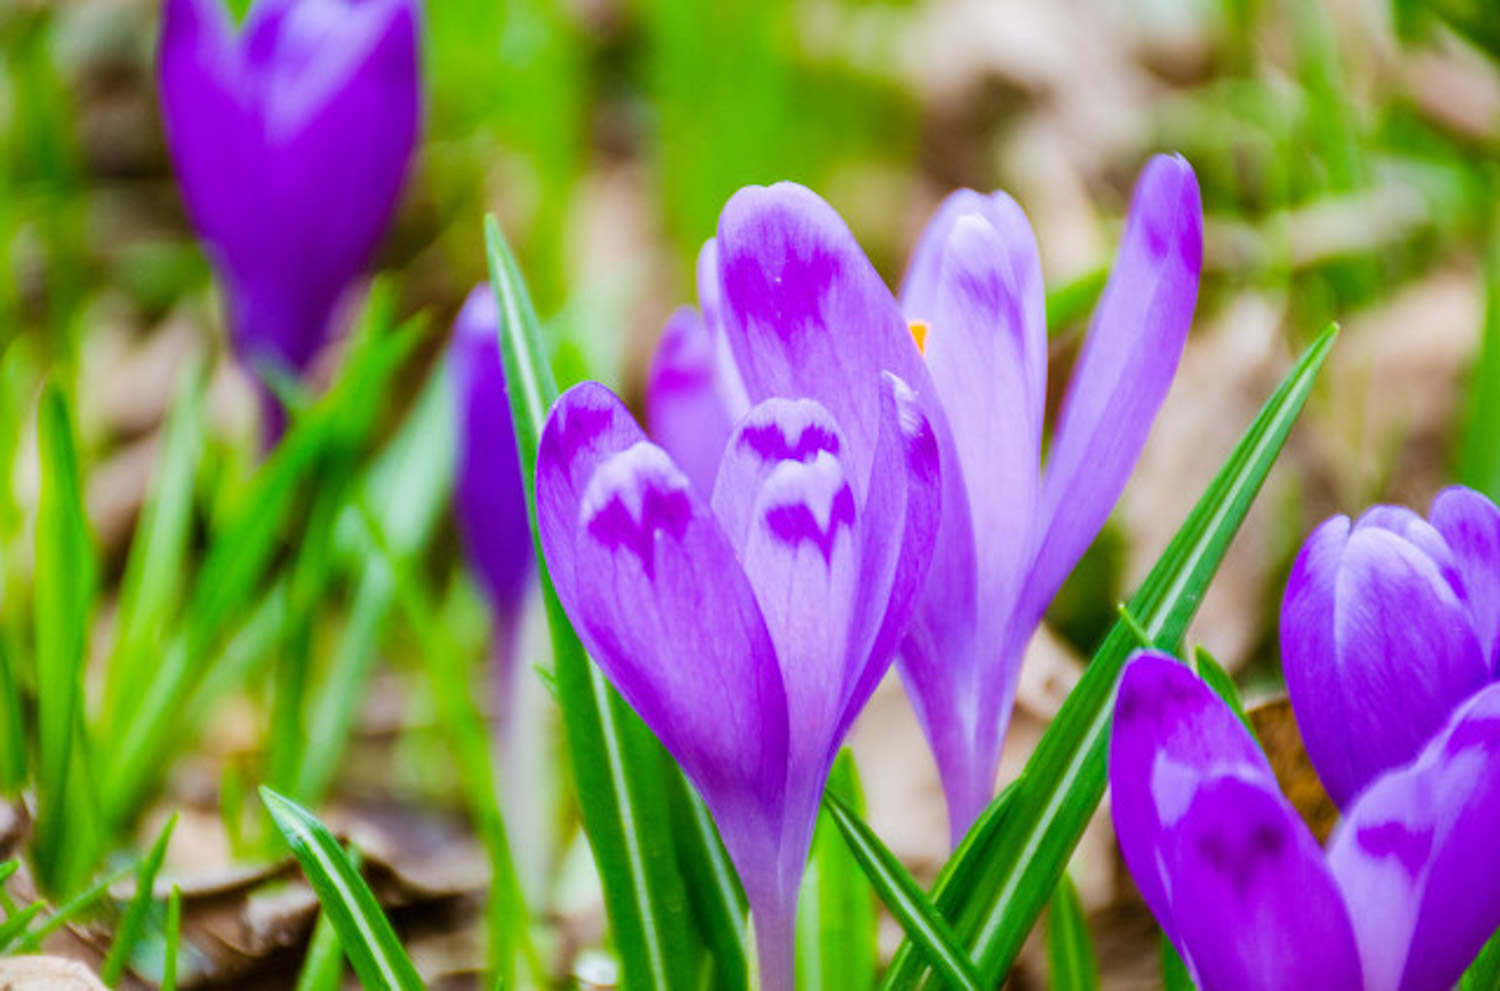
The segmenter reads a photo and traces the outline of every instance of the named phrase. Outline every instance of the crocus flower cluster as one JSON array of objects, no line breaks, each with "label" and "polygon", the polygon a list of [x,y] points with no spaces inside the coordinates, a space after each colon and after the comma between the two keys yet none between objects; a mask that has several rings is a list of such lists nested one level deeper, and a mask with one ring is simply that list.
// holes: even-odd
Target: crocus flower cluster
[{"label": "crocus flower cluster", "polygon": [[1439,493],[1426,520],[1405,507],[1377,505],[1353,522],[1346,516],[1333,517],[1313,532],[1298,555],[1288,581],[1281,616],[1281,645],[1287,686],[1309,757],[1336,803],[1343,807],[1384,770],[1409,762],[1466,698],[1495,679],[1500,653],[1500,512],[1488,498],[1470,489],[1454,487]]},{"label": "crocus flower cluster", "polygon": [[1037,244],[1021,209],[1004,193],[955,192],[941,205],[914,253],[899,303],[876,278],[840,278],[855,247],[824,248],[828,208],[787,187],[739,194],[782,202],[803,227],[796,261],[808,287],[825,286],[830,334],[813,349],[761,348],[754,343],[804,319],[798,307],[776,310],[788,296],[736,274],[735,239],[741,238],[735,200],[699,259],[700,313],[683,308],[669,322],[650,377],[648,395],[651,430],[705,492],[712,487],[717,454],[734,419],[755,399],[778,394],[812,396],[837,410],[850,381],[880,362],[895,362],[909,381],[930,382],[931,417],[943,446],[943,518],[931,573],[900,653],[905,681],[937,760],[947,798],[952,839],[957,842],[991,797],[1025,647],[1053,595],[1107,518],[1132,468],[1176,369],[1194,308],[1201,260],[1201,206],[1194,174],[1182,158],[1153,158],[1139,179],[1117,258],[1056,423],[1045,473],[1041,469],[1047,362],[1045,302]]},{"label": "crocus flower cluster", "polygon": [[[562,396],[544,428],[536,480],[540,537],[558,595],[590,653],[678,761],[703,796],[739,873],[754,915],[765,987],[790,988],[796,897],[826,776],[842,738],[889,665],[923,586],[939,524],[943,440],[932,417],[931,384],[885,287],[833,210],[801,186],[743,189],[725,208],[712,258],[723,293],[723,331],[753,402],[722,446],[712,490],[694,482],[668,452],[650,441],[609,391],[587,382]],[[812,396],[797,386],[808,364],[839,380]]]},{"label": "crocus flower cluster", "polygon": [[[159,83],[168,144],[188,211],[226,284],[231,332],[240,357],[258,371],[269,365],[292,375],[303,371],[326,340],[336,303],[369,259],[397,203],[415,143],[420,108],[415,0],[258,0],[238,33],[222,0],[167,0],[159,56]],[[272,434],[279,428],[280,407],[263,391]]]},{"label": "crocus flower cluster", "polygon": [[448,358],[455,413],[456,437],[454,499],[456,518],[466,557],[488,599],[496,624],[495,650],[502,690],[513,676],[517,629],[530,585],[534,559],[524,491],[503,366],[498,346],[498,306],[489,284],[483,284],[473,289],[455,322]]},{"label": "crocus flower cluster", "polygon": [[[1451,987],[1500,923],[1500,844],[1494,843],[1494,826],[1500,819],[1500,684],[1487,687],[1456,706],[1412,756],[1374,777],[1344,805],[1343,818],[1324,850],[1280,791],[1266,758],[1233,711],[1185,666],[1164,655],[1145,652],[1130,662],[1119,690],[1110,755],[1113,816],[1122,852],[1138,888],[1200,987],[1241,989],[1362,988],[1372,991],[1437,991]],[[1302,724],[1336,714],[1304,711],[1297,713]]]}]

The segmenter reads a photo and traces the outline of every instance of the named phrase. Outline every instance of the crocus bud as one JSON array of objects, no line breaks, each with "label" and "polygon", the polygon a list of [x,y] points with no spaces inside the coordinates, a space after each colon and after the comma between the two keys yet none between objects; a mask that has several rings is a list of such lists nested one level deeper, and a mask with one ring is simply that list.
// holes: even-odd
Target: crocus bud
[{"label": "crocus bud", "polygon": [[453,389],[457,435],[454,498],[459,531],[468,560],[494,610],[498,629],[497,652],[507,668],[516,624],[524,604],[534,559],[518,455],[498,342],[498,314],[494,294],[486,283],[473,289],[455,323],[448,361]]},{"label": "crocus bud", "polygon": [[1281,647],[1288,690],[1310,758],[1333,799],[1343,808],[1379,773],[1413,758],[1463,701],[1491,680],[1493,647],[1500,520],[1494,505],[1469,489],[1449,489],[1435,501],[1429,522],[1404,507],[1375,506],[1354,522],[1341,515],[1322,524],[1305,542],[1289,577],[1281,615]]},{"label": "crocus bud", "polygon": [[[418,129],[419,95],[416,12],[413,0],[259,0],[237,33],[221,0],[166,0],[158,70],[167,140],[187,209],[226,287],[232,338],[242,359],[258,371],[268,365],[293,374],[302,372],[328,338],[330,319],[342,294],[367,263],[394,211],[407,172]],[[280,409],[268,405],[274,423]]]}]

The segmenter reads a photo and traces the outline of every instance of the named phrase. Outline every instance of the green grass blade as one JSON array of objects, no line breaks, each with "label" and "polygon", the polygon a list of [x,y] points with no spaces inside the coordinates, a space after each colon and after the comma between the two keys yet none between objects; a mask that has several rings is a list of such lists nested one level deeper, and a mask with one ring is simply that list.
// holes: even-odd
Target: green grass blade
[{"label": "green grass blade", "polygon": [[1068,282],[1048,290],[1045,299],[1046,323],[1050,334],[1054,334],[1080,320],[1091,310],[1101,294],[1108,277],[1108,267],[1099,267],[1091,270]]},{"label": "green grass blade", "polygon": [[173,884],[168,898],[165,928],[162,977],[159,991],[175,991],[177,966],[181,939],[181,913],[182,893],[178,884]]},{"label": "green grass blade", "polygon": [[41,887],[52,892],[61,882],[61,862],[75,827],[67,801],[69,769],[82,684],[82,672],[95,580],[96,565],[87,528],[79,464],[69,410],[60,389],[50,384],[42,394],[38,414],[38,438],[41,475],[36,527],[34,604],[36,636],[37,731],[38,740],[36,860]]},{"label": "green grass blade", "polygon": [[127,907],[112,944],[100,969],[101,980],[112,988],[119,982],[143,929],[153,898],[155,880],[162,864],[171,835],[177,822],[177,814],[172,814],[147,856],[143,859],[137,872],[136,891]]},{"label": "green grass blade", "polygon": [[121,586],[117,637],[108,663],[101,724],[106,738],[115,723],[122,696],[145,682],[159,655],[159,645],[181,590],[193,515],[194,481],[203,441],[203,399],[206,379],[201,365],[186,377],[165,426],[161,457],[132,544]]},{"label": "green grass blade", "polygon": [[1163,991],[1196,991],[1196,986],[1183,961],[1170,941],[1163,933],[1160,937],[1160,954]]},{"label": "green grass blade", "polygon": [[749,984],[749,956],[747,950],[747,906],[739,881],[705,805],[686,780],[678,776],[669,786],[676,785],[670,795],[679,866],[683,877],[692,918],[713,961],[713,987],[725,991],[747,991]]},{"label": "green grass blade", "polygon": [[1483,492],[1492,499],[1500,500],[1500,213],[1496,213],[1485,268],[1486,297],[1480,344],[1468,394],[1468,408],[1459,468],[1459,478],[1463,483]]},{"label": "green grass blade", "polygon": [[[582,816],[601,881],[627,988],[675,988],[695,986],[693,959],[682,948],[694,945],[695,937],[686,912],[686,896],[669,836],[648,824],[666,822],[670,813],[663,776],[677,773],[654,738],[586,656],[553,589],[538,545],[539,574],[553,643],[556,682]],[[558,389],[542,348],[540,327],[522,277],[493,217],[487,218],[485,227],[491,277],[499,305],[500,343],[535,541],[534,475],[540,432]]]},{"label": "green grass blade", "polygon": [[38,927],[25,935],[21,944],[21,952],[35,952],[47,936],[84,913],[106,894],[109,888],[140,868],[138,860],[123,865],[115,870],[98,878],[90,885],[74,896]]},{"label": "green grass blade", "polygon": [[262,786],[260,796],[301,865],[326,914],[331,919],[345,953],[365,987],[406,991],[424,988],[419,975],[371,891],[332,835],[310,812],[290,800]]},{"label": "green grass blade", "polygon": [[1086,919],[1074,885],[1065,871],[1054,892],[1048,911],[1047,943],[1050,985],[1055,991],[1096,991],[1100,986],[1099,966]]},{"label": "green grass blade", "polygon": [[4,923],[0,923],[0,951],[6,950],[25,930],[34,919],[41,913],[45,906],[43,902],[38,901],[30,904],[20,911],[6,919]]},{"label": "green grass blade", "polygon": [[[820,810],[808,866],[799,892],[796,943],[797,987],[803,991],[860,991],[874,986],[877,952],[873,890],[828,811]],[[827,791],[845,803],[856,816],[864,816],[864,801],[852,752],[846,748],[840,751],[829,776]]]},{"label": "green grass blade", "polygon": [[337,991],[342,981],[343,969],[343,957],[342,948],[331,918],[327,912],[320,912],[296,986],[296,991]]},{"label": "green grass blade", "polygon": [[1192,667],[1199,676],[1233,711],[1250,732],[1255,735],[1254,728],[1245,710],[1241,693],[1233,678],[1207,649],[1200,645],[1195,647],[1192,658]]},{"label": "green grass blade", "polygon": [[882,901],[930,965],[950,986],[968,991],[980,991],[984,987],[956,936],[917,883],[874,833],[844,801],[830,792],[825,794],[823,806],[843,836],[849,850],[869,879]]},{"label": "green grass blade", "polygon": [[[961,909],[948,916],[973,957],[983,981],[992,986],[1001,980],[1061,877],[1065,864],[1103,795],[1106,784],[1107,741],[1115,689],[1126,659],[1139,644],[1122,619],[1115,624],[1025,765],[999,836],[983,853],[983,864],[970,871]],[[1337,334],[1331,326],[1304,354],[1260,412],[1127,607],[1155,644],[1175,650],[1226,550],[1292,428]],[[917,973],[905,968],[887,978],[888,987],[918,987]]]}]

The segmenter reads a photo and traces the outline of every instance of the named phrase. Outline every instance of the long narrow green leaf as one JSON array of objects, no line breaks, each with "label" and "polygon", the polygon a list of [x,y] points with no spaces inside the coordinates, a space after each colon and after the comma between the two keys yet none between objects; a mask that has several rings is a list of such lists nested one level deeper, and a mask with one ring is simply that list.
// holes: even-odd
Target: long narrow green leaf
[{"label": "long narrow green leaf", "polygon": [[171,835],[177,822],[177,814],[172,814],[137,872],[136,890],[126,910],[109,951],[100,969],[100,977],[106,985],[113,987],[119,982],[143,929],[153,898],[153,887],[164,858]]},{"label": "long narrow green leaf", "polygon": [[164,941],[162,975],[160,985],[160,991],[175,991],[177,968],[181,938],[181,919],[182,893],[179,885],[173,884],[168,897]]},{"label": "long narrow green leaf", "polygon": [[1049,908],[1047,940],[1050,986],[1055,991],[1096,991],[1100,986],[1099,966],[1086,919],[1075,888],[1068,874],[1064,872],[1053,894]]},{"label": "long narrow green leaf", "polygon": [[290,800],[262,786],[260,796],[300,864],[337,933],[342,946],[364,987],[418,991],[424,985],[373,894],[335,839],[310,812]]},{"label": "long narrow green leaf", "polygon": [[[799,894],[796,942],[797,987],[803,991],[860,991],[874,986],[877,951],[873,889],[828,811],[820,810],[812,843],[812,851]],[[863,796],[852,751],[844,747],[834,762],[825,790],[845,803],[857,817],[865,815]]]},{"label": "long narrow green leaf", "polygon": [[1183,961],[1164,933],[1160,937],[1160,958],[1162,978],[1163,991],[1196,991],[1196,986]]},{"label": "long narrow green leaf", "polygon": [[1485,266],[1486,297],[1480,344],[1474,369],[1468,388],[1468,407],[1459,470],[1460,481],[1495,499],[1500,499],[1500,211],[1491,223],[1493,228]]},{"label": "long narrow green leaf", "polygon": [[32,903],[0,924],[0,951],[6,950],[25,930],[32,920],[36,918],[45,907],[45,903],[38,901]]},{"label": "long narrow green leaf", "polygon": [[673,832],[677,839],[678,859],[693,920],[714,962],[712,987],[721,991],[749,991],[749,958],[746,945],[747,929],[747,906],[737,875],[703,801],[680,775],[671,794]]},{"label": "long narrow green leaf", "polygon": [[328,912],[320,912],[297,982],[296,991],[336,991],[340,984],[343,972],[343,952]]},{"label": "long narrow green leaf", "polygon": [[[953,927],[970,950],[983,981],[992,986],[1001,980],[1061,876],[1065,864],[1102,797],[1106,783],[1107,740],[1114,695],[1123,665],[1138,643],[1122,621],[1116,623],[1035,749],[1016,785],[1016,793],[997,840],[983,851],[983,866],[973,870]],[[1331,326],[1306,352],[1270,398],[1127,607],[1157,645],[1175,650],[1224,554],[1292,428],[1337,334]],[[918,987],[920,964],[909,955],[888,971],[885,987]]]},{"label": "long narrow green leaf", "polygon": [[1500,932],[1497,932],[1486,944],[1476,959],[1463,975],[1460,986],[1461,991],[1500,991]]},{"label": "long narrow green leaf", "polygon": [[22,952],[35,952],[40,946],[42,941],[53,932],[77,918],[93,906],[107,892],[109,888],[140,868],[138,860],[126,864],[98,878],[90,885],[76,894],[37,928],[26,933],[21,944]]},{"label": "long narrow green leaf", "polygon": [[182,589],[187,545],[191,530],[195,475],[203,440],[202,406],[206,379],[201,365],[184,379],[166,424],[161,458],[145,503],[121,583],[117,636],[106,672],[106,685],[100,724],[106,739],[114,726],[122,696],[147,680],[173,607]]},{"label": "long narrow green leaf", "polygon": [[984,987],[956,936],[911,876],[868,826],[839,797],[825,792],[824,807],[842,834],[849,849],[874,886],[879,897],[932,967],[950,986],[970,991],[980,991]]},{"label": "long narrow green leaf", "polygon": [[50,384],[43,393],[37,417],[41,476],[36,528],[35,609],[38,754],[36,857],[39,879],[47,891],[61,883],[61,861],[75,827],[67,809],[68,781],[96,568],[87,530],[79,465],[68,407],[60,389]]},{"label": "long narrow green leaf", "polygon": [[[669,836],[649,824],[666,822],[670,813],[664,776],[676,773],[659,744],[586,656],[554,591],[538,544],[539,573],[553,644],[556,682],[582,816],[601,881],[627,988],[683,988],[696,986],[694,961],[686,949],[697,942],[686,913],[686,897]],[[485,229],[491,277],[500,312],[500,343],[535,542],[534,471],[541,429],[558,390],[541,344],[540,326],[521,275],[493,217],[487,217]]]}]

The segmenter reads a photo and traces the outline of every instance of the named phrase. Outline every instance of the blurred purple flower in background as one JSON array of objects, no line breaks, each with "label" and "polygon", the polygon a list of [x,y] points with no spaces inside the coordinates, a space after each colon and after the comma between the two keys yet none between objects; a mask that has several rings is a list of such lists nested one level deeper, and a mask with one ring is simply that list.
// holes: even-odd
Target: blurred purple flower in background
[{"label": "blurred purple flower in background", "polygon": [[1343,808],[1380,772],[1411,760],[1463,701],[1494,679],[1500,624],[1500,513],[1489,499],[1472,490],[1453,486],[1436,497],[1427,521],[1405,507],[1375,506],[1353,523],[1344,515],[1327,520],[1306,540],[1289,577],[1281,615],[1281,644],[1285,677],[1306,750],[1332,798]]},{"label": "blurred purple flower in background", "polygon": [[[416,140],[420,103],[415,0],[258,0],[237,33],[222,0],[167,0],[159,54],[159,83],[168,144],[187,209],[225,283],[231,333],[240,357],[258,372],[267,365],[292,374],[302,373],[326,340],[338,300],[368,262],[397,204]],[[280,432],[281,408],[261,384],[270,437]]]},{"label": "blurred purple flower in background", "polygon": [[1141,894],[1201,987],[1257,989],[1365,988],[1369,991],[1435,991],[1452,987],[1500,922],[1500,848],[1492,837],[1500,818],[1500,685],[1488,687],[1457,708],[1411,761],[1389,770],[1351,801],[1324,852],[1280,791],[1269,764],[1250,734],[1228,706],[1185,666],[1164,655],[1146,652],[1129,663],[1117,698],[1110,758],[1113,817],[1122,853]]},{"label": "blurred purple flower in background", "polygon": [[515,437],[498,342],[498,306],[488,283],[474,288],[456,320],[448,358],[455,408],[456,448],[454,501],[458,527],[466,557],[489,601],[496,624],[495,650],[503,699],[508,698],[517,645],[516,638],[533,571],[534,553]]},{"label": "blurred purple flower in background", "polygon": [[990,800],[1025,649],[1052,597],[1106,520],[1134,465],[1174,375],[1195,306],[1201,259],[1202,210],[1194,173],[1181,157],[1158,156],[1148,163],[1137,185],[1116,260],[1077,363],[1053,434],[1045,472],[1040,469],[1048,358],[1045,299],[1036,241],[1023,213],[1009,196],[961,190],[948,197],[930,223],[912,259],[902,294],[902,307],[924,345],[924,357],[951,426],[959,471],[944,466],[945,512],[965,513],[965,527],[946,519],[925,593],[902,648],[900,665],[939,766],[955,845]]},{"label": "blurred purple flower in background", "polygon": [[[749,409],[724,447],[711,501],[662,448],[651,443],[611,392],[591,382],[566,392],[549,416],[541,442],[537,475],[538,522],[546,561],[561,600],[590,654],[681,765],[706,802],[740,876],[755,918],[764,988],[785,991],[792,987],[792,938],[797,894],[825,781],[838,747],[889,664],[926,572],[937,525],[940,463],[936,437],[910,389],[893,373],[846,379],[852,405],[870,405],[871,421],[840,417],[823,404],[806,398],[770,398]],[[784,327],[788,337],[826,337],[816,303],[829,286],[781,264],[775,234],[762,228],[758,247],[743,243],[740,274],[765,266],[782,272],[776,292],[808,304]]]}]

